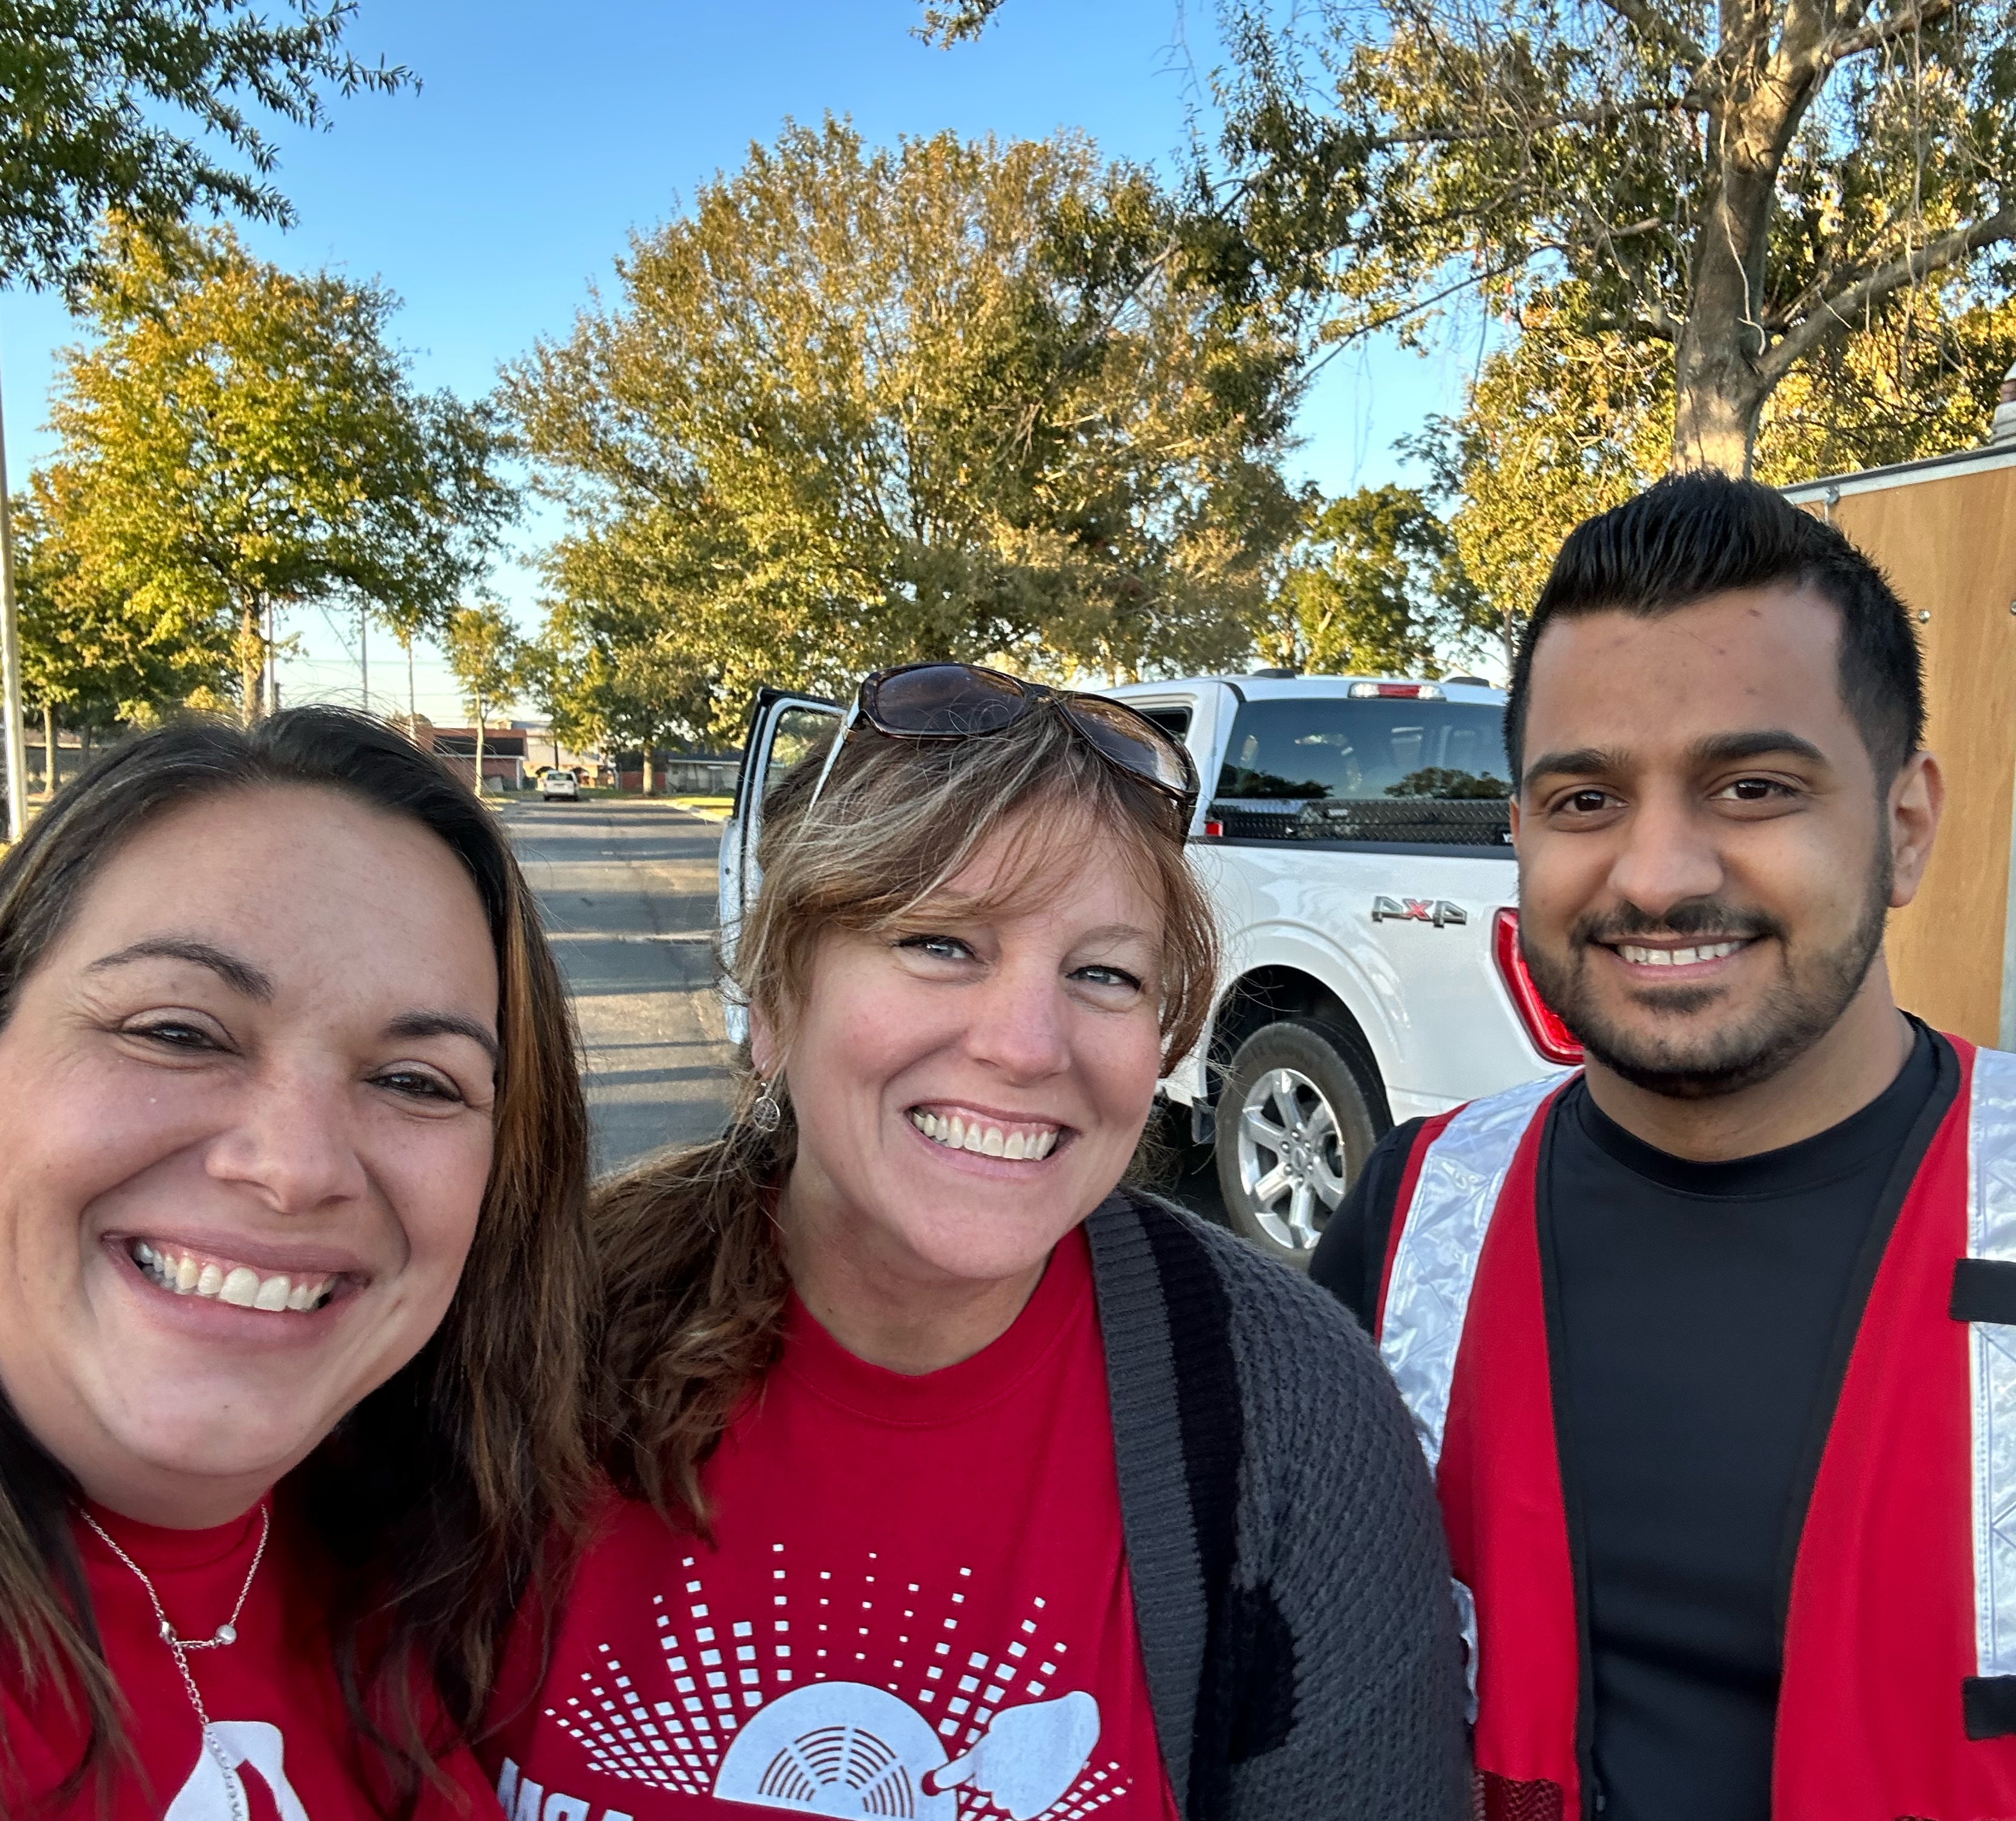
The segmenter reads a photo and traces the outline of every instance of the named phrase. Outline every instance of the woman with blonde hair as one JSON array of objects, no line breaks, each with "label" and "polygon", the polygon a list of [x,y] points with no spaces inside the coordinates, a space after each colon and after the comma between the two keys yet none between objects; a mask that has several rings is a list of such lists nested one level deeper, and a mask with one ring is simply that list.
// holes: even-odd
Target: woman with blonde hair
[{"label": "woman with blonde hair", "polygon": [[1435,1506],[1404,1412],[1362,1334],[1323,1294],[1222,1232],[1122,1184],[1163,1070],[1196,1042],[1213,990],[1213,922],[1183,848],[1196,791],[1184,750],[1129,709],[963,665],[924,664],[868,678],[837,742],[784,778],[765,804],[760,887],[735,946],[754,1065],[734,1122],[719,1141],[646,1165],[604,1193],[598,1216],[607,1307],[605,1467],[623,1494],[602,1517],[558,1625],[541,1692],[488,1747],[514,1821],[668,1821],[761,1805],[816,1813],[938,1817],[1454,1817],[1465,1810],[1460,1650]]},{"label": "woman with blonde hair", "polygon": [[585,1118],[563,995],[529,893],[494,815],[443,766],[382,722],[310,707],[244,729],[204,721],[160,728],[118,748],[60,794],[0,864],[0,1814],[133,1821],[326,1821],[495,1812],[471,1751],[514,1610],[548,1567],[588,1480],[578,1394],[587,1321]]}]

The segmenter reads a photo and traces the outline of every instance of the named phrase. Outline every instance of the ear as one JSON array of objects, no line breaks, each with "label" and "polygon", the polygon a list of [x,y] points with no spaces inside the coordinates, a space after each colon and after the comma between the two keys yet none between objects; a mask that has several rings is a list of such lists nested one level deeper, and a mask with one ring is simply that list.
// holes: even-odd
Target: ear
[{"label": "ear", "polygon": [[1910,904],[1917,892],[1930,858],[1946,794],[1942,774],[1935,758],[1922,750],[1913,754],[1901,768],[1887,795],[1885,834],[1891,843],[1893,863],[1893,882],[1889,902],[1892,909]]},{"label": "ear", "polygon": [[1521,804],[1516,790],[1508,801],[1508,812],[1511,843],[1516,850],[1517,844],[1522,817]]},{"label": "ear", "polygon": [[768,1016],[752,1006],[750,1009],[750,1044],[752,1063],[759,1078],[769,1081],[776,1073],[783,1053]]}]

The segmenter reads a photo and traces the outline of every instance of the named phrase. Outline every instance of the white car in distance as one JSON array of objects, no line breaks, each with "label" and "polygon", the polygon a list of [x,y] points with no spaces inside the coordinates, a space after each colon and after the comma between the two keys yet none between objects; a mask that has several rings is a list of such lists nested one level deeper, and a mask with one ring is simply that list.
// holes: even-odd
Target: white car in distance
[{"label": "white car in distance", "polygon": [[[1227,963],[1205,1038],[1162,1085],[1168,1100],[1189,1109],[1193,1139],[1212,1146],[1226,1214],[1233,1229],[1273,1255],[1303,1264],[1377,1139],[1399,1120],[1438,1111],[1579,1061],[1575,1042],[1539,998],[1517,951],[1515,865],[1510,837],[1501,693],[1473,679],[1305,676],[1266,672],[1128,686],[1108,691],[1186,743],[1204,788],[1190,831],[1190,854],[1219,909]],[[765,689],[755,704],[733,812],[720,844],[720,909],[725,947],[752,890],[762,792],[781,771],[827,740],[841,710],[829,701]],[[729,1034],[740,1042],[747,1020],[731,1002]]]},{"label": "white car in distance", "polygon": [[542,772],[538,780],[538,794],[542,801],[578,801],[580,794],[578,775],[571,769],[556,767]]}]

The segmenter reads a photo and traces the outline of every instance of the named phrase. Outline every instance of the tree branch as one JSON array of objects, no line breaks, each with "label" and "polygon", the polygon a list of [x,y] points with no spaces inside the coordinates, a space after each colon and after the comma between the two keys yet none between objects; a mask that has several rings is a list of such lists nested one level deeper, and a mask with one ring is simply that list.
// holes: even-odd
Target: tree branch
[{"label": "tree branch", "polygon": [[1614,333],[1629,339],[1674,341],[1678,338],[1679,326],[1662,304],[1655,301],[1643,314],[1633,317],[1597,316],[1589,319],[1589,327],[1600,333]]},{"label": "tree branch", "polygon": [[1759,363],[1759,373],[1767,387],[1776,384],[1798,361],[1813,351],[1837,328],[1850,326],[1855,313],[1907,285],[1954,265],[1991,244],[2016,239],[2016,205],[2011,205],[1963,229],[1955,229],[1876,270],[1820,303],[1800,324],[1787,331]]},{"label": "tree branch", "polygon": [[1305,369],[1305,378],[1312,378],[1334,355],[1352,344],[1417,315],[1425,314],[1445,300],[1467,289],[1484,285],[1516,269],[1525,261],[1517,258],[1503,262],[1485,271],[1468,274],[1427,297],[1395,306],[1383,313],[1377,312],[1331,338],[1328,350]]},{"label": "tree branch", "polygon": [[1710,61],[1710,53],[1673,21],[1657,12],[1643,0],[1600,0],[1606,7],[1635,27],[1643,37],[1665,45],[1697,69]]},{"label": "tree branch", "polygon": [[1918,7],[1903,16],[1871,23],[1844,34],[1823,49],[1823,57],[1829,67],[1856,55],[1886,45],[1948,14],[1952,9],[1952,0],[1924,0]]},{"label": "tree branch", "polygon": [[929,44],[948,49],[958,42],[977,39],[1004,0],[950,0],[949,4],[926,4],[923,23],[911,28],[912,35]]},{"label": "tree branch", "polygon": [[[1654,96],[1627,104],[1610,104],[1591,109],[1568,110],[1519,124],[1519,135],[1528,139],[1566,126],[1605,127],[1627,117],[1684,110],[1694,102],[1692,92],[1678,96]],[[1479,127],[1436,128],[1376,135],[1364,142],[1370,150],[1383,150],[1419,146],[1444,145],[1509,139],[1516,135],[1504,125],[1496,121]]]}]

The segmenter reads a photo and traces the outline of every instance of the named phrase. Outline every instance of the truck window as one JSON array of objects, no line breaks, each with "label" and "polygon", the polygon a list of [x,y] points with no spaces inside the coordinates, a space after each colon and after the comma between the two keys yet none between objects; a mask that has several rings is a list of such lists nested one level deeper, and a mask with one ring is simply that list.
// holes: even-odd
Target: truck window
[{"label": "truck window", "polygon": [[1313,840],[1501,846],[1509,840],[1508,786],[1503,742],[1503,709],[1496,704],[1409,700],[1301,696],[1247,700],[1237,711],[1211,812],[1228,839]]},{"label": "truck window", "polygon": [[1146,718],[1163,729],[1179,742],[1186,740],[1191,721],[1191,709],[1186,705],[1143,707],[1137,711]]},{"label": "truck window", "polygon": [[825,750],[839,723],[840,716],[832,711],[793,706],[779,714],[771,746],[762,793],[766,795],[787,770],[812,753]]}]

